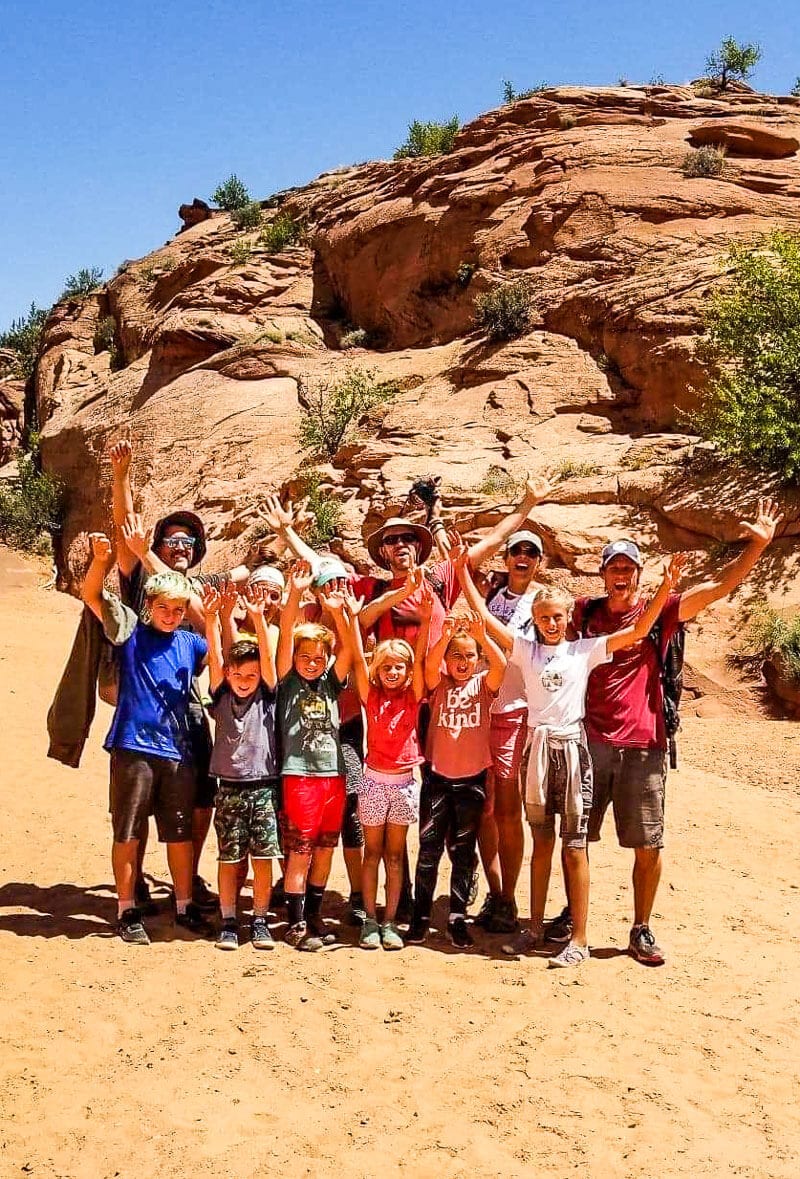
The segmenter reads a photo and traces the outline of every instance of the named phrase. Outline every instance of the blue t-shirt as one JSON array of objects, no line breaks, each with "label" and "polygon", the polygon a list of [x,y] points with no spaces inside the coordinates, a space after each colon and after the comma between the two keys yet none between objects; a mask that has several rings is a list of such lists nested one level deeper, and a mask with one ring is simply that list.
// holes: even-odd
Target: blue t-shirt
[{"label": "blue t-shirt", "polygon": [[140,622],[126,642],[117,648],[119,673],[118,703],[105,744],[105,750],[122,749],[175,761],[190,760],[187,721],[187,712],[193,676],[199,673],[207,652],[206,639],[181,628],[168,635]]}]

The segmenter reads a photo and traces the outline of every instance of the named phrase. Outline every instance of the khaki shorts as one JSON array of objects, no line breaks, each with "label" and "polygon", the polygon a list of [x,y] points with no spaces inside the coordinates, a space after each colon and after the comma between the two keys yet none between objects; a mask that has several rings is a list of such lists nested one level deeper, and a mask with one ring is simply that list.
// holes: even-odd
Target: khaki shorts
[{"label": "khaki shorts", "polygon": [[619,846],[627,848],[662,848],[664,839],[664,818],[666,771],[666,751],[654,748],[645,749],[590,742],[590,750],[594,771],[594,790],[592,807],[589,818],[588,839],[598,842],[606,810],[612,804]]}]

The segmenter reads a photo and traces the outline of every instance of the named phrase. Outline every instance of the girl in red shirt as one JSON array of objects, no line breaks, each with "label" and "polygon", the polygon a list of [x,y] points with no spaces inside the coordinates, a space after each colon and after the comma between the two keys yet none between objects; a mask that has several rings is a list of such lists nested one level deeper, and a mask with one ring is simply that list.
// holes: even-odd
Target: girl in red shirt
[{"label": "girl in red shirt", "polygon": [[[402,950],[404,944],[395,922],[403,881],[403,866],[408,826],[418,821],[420,787],[415,770],[423,761],[418,734],[419,705],[425,691],[424,668],[434,595],[430,586],[424,581],[418,610],[420,621],[414,649],[403,639],[389,639],[377,644],[369,669],[365,658],[358,614],[363,603],[347,595],[355,686],[366,712],[366,755],[363,781],[359,787],[359,815],[364,832],[365,843],[362,876],[363,901],[366,913],[359,944],[364,949]],[[383,925],[379,926],[376,915],[378,876],[381,859],[386,865],[386,902]]]}]

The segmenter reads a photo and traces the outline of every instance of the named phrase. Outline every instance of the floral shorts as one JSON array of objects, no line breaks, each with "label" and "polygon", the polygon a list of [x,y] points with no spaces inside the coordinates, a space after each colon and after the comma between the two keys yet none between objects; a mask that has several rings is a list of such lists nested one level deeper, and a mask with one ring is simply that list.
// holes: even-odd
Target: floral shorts
[{"label": "floral shorts", "polygon": [[360,786],[358,799],[359,817],[363,826],[382,826],[387,823],[409,826],[419,820],[419,808],[420,786],[411,770],[392,774],[380,772],[365,765],[363,782]]}]

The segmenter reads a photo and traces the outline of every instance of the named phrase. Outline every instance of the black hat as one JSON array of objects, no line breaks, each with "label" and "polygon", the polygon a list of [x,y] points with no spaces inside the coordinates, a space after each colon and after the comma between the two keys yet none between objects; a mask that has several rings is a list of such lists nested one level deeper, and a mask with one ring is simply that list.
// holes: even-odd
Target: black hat
[{"label": "black hat", "polygon": [[180,510],[173,512],[158,520],[154,528],[152,546],[155,551],[164,539],[164,534],[167,528],[176,525],[186,527],[192,534],[196,541],[189,567],[193,567],[201,562],[206,553],[207,549],[204,526],[199,516],[190,510]]}]

